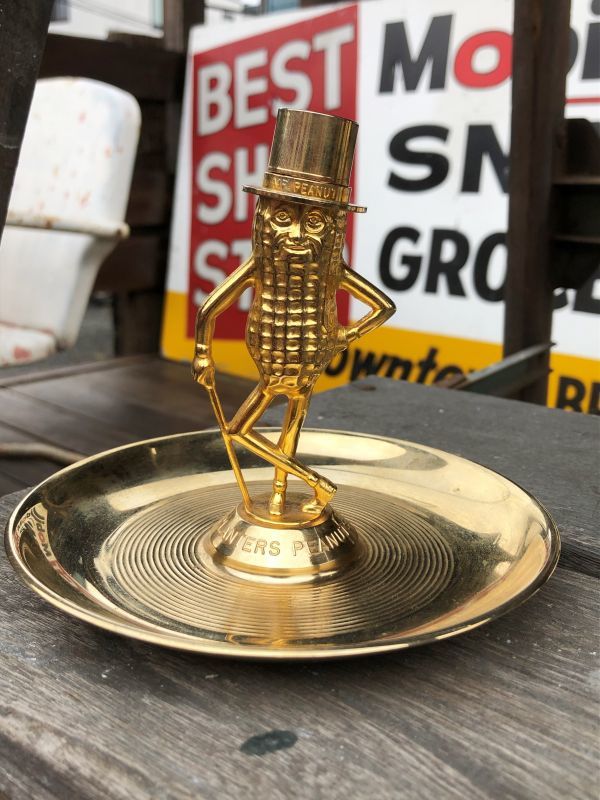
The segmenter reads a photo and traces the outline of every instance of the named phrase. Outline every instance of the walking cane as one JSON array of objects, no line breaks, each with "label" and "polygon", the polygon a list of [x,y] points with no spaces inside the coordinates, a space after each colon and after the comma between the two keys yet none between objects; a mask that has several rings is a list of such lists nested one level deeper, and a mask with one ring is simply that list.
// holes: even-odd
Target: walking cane
[{"label": "walking cane", "polygon": [[239,486],[246,509],[250,510],[251,504],[251,500],[235,450],[227,429],[227,425],[223,410],[215,387],[212,383],[205,386],[224,441],[228,456],[237,482]]}]

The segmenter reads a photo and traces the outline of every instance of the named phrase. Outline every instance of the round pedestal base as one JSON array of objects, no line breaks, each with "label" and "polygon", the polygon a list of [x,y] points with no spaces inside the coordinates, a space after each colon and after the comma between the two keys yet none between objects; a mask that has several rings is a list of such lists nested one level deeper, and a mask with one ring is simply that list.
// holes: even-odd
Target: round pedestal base
[{"label": "round pedestal base", "polygon": [[[254,582],[270,583],[274,581],[301,583],[338,575],[361,555],[361,538],[350,523],[330,507],[326,508],[319,518],[311,522],[293,523],[287,528],[283,522],[273,524],[249,514],[240,503],[199,540],[200,553],[206,566],[221,569],[230,574]],[[291,494],[287,498],[286,511],[294,519],[300,516],[295,511],[301,508],[305,498]],[[269,496],[265,495],[256,505],[266,505]]]}]

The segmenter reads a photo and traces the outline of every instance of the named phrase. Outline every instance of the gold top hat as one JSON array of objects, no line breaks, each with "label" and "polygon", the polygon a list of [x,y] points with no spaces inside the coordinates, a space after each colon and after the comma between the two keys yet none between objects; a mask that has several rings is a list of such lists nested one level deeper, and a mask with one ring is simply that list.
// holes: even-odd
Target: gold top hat
[{"label": "gold top hat", "polygon": [[287,109],[279,109],[268,167],[264,177],[262,187],[244,186],[243,191],[271,198],[288,198],[296,202],[337,206],[354,212],[365,213],[366,207],[349,204],[350,193],[349,180],[354,153],[358,124],[351,120],[315,112]]}]

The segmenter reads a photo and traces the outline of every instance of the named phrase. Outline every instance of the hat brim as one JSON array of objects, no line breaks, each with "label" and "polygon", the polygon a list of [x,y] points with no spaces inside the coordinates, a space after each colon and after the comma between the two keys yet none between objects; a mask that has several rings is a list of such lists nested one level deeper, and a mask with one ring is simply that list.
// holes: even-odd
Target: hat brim
[{"label": "hat brim", "polygon": [[274,199],[280,199],[285,198],[295,202],[311,205],[330,206],[339,208],[356,213],[366,213],[367,207],[337,201],[311,197],[294,193],[260,187],[248,186],[242,186],[243,191],[249,193]]}]

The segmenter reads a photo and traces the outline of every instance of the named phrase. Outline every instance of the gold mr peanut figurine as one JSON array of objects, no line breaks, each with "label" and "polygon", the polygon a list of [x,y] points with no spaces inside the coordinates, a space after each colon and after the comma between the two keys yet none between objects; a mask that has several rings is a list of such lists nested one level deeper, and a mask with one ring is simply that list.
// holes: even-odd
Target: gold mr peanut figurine
[{"label": "gold mr peanut figurine", "polygon": [[[393,303],[372,284],[349,269],[342,256],[348,211],[363,213],[366,209],[349,203],[349,182],[358,125],[350,120],[312,112],[281,109],[278,114],[269,163],[262,187],[242,187],[246,191],[258,195],[252,234],[253,250],[251,256],[211,293],[197,313],[193,373],[195,380],[208,389],[247,512],[252,513],[252,503],[231,442],[237,442],[276,467],[267,514],[274,520],[285,520],[287,479],[290,474],[301,479],[314,491],[314,497],[301,506],[305,517],[317,519],[336,491],[336,485],[295,458],[299,436],[316,381],[333,357],[357,339],[385,322],[395,311]],[[259,383],[229,423],[225,420],[215,388],[215,374],[211,351],[215,319],[238,299],[246,288],[253,287],[254,297],[247,321],[246,344],[259,372]],[[253,429],[275,396],[287,397],[288,406],[277,446]],[[371,307],[372,311],[351,326],[339,325],[335,294],[341,288]]]}]

